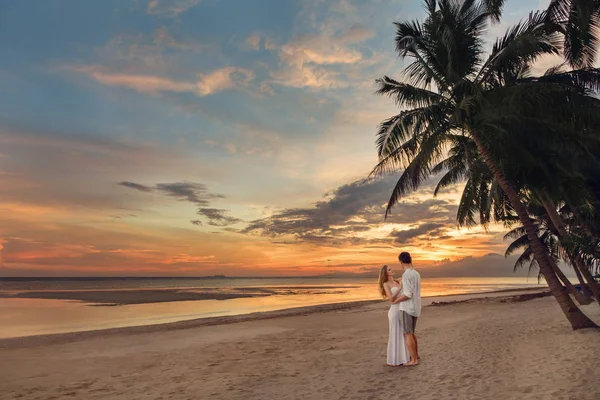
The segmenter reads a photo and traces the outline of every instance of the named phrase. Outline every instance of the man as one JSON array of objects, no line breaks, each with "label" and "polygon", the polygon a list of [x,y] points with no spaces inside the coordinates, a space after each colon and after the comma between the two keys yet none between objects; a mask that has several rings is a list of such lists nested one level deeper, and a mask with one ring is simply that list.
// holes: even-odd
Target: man
[{"label": "man", "polygon": [[420,274],[414,269],[411,256],[408,252],[402,252],[399,256],[399,260],[404,271],[402,278],[402,295],[397,299],[401,313],[401,317],[403,324],[403,331],[411,359],[406,365],[413,366],[419,364],[418,345],[417,338],[415,334],[416,323],[421,311],[421,296],[420,291],[421,281]]}]

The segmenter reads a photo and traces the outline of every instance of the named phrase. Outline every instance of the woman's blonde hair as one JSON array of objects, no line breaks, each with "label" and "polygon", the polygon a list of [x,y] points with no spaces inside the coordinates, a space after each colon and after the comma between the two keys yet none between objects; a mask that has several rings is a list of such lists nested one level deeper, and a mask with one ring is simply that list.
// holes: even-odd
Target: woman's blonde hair
[{"label": "woman's blonde hair", "polygon": [[387,298],[387,295],[383,285],[387,280],[387,274],[388,266],[384,264],[381,268],[379,273],[378,284],[379,291],[383,298]]}]

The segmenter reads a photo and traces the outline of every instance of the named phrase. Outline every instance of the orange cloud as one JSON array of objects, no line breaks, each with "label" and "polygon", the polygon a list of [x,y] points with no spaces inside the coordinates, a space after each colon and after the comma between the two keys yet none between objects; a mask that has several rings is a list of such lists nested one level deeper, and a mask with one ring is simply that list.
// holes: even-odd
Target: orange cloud
[{"label": "orange cloud", "polygon": [[97,66],[72,66],[67,69],[85,74],[96,81],[105,85],[124,87],[135,90],[141,93],[150,94],[158,94],[162,92],[173,92],[177,93],[190,92],[202,97],[211,95],[229,89],[236,87],[246,87],[248,83],[254,79],[254,73],[249,69],[234,67],[226,67],[215,70],[209,73],[199,73],[197,81],[179,81],[164,77],[152,75],[110,72],[104,68]]},{"label": "orange cloud", "polygon": [[339,71],[327,67],[337,65],[351,65],[362,61],[364,57],[363,52],[354,46],[374,37],[374,33],[360,25],[352,25],[351,27],[340,32],[334,32],[327,29],[317,34],[306,34],[293,37],[290,41],[279,48],[278,54],[283,66],[271,72],[271,77],[276,83],[287,86],[312,88],[316,89],[348,87],[349,83]]}]

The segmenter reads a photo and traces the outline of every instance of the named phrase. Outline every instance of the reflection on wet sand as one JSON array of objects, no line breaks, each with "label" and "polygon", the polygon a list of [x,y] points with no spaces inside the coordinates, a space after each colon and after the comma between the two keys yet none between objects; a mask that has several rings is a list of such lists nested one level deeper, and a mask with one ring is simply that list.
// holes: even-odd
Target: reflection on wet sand
[{"label": "reflection on wet sand", "polygon": [[263,297],[277,295],[310,295],[343,294],[348,290],[361,286],[345,286],[342,291],[339,286],[284,286],[282,287],[273,287],[259,288],[253,287],[231,288],[172,289],[141,289],[107,290],[27,291],[8,293],[0,293],[0,298],[42,299],[65,300],[76,300],[100,306],[105,305],[122,305],[203,300],[227,300],[243,298]]}]

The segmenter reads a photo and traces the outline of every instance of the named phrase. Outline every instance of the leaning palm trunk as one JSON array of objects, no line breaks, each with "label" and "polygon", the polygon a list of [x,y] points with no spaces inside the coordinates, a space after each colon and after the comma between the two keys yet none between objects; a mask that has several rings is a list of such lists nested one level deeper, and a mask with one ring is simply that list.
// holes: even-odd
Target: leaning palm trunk
[{"label": "leaning palm trunk", "polygon": [[[588,283],[591,288],[594,297],[598,303],[599,305],[600,303],[600,289],[598,285],[590,271],[586,268],[582,268],[581,270],[582,274]],[[580,262],[582,261],[578,258],[576,260]]]},{"label": "leaning palm trunk", "polygon": [[[553,270],[559,279],[563,284],[567,290],[567,292],[573,296],[579,305],[587,305],[592,302],[591,298],[580,292],[575,287],[556,264],[552,258],[548,257],[551,264]],[[577,271],[575,265],[573,268]],[[585,282],[582,283],[585,285]]]},{"label": "leaning palm trunk", "polygon": [[[580,281],[583,292],[590,291],[590,285],[591,287],[591,292],[595,300],[600,304],[600,291],[593,277],[587,268],[583,265],[582,260],[578,256],[572,257],[573,262],[572,265]],[[545,209],[550,219],[557,230],[559,235],[559,240],[563,242],[568,239],[570,235],[567,231],[561,218],[553,204],[544,198],[542,202]],[[584,277],[589,286],[585,284]]]},{"label": "leaning palm trunk", "polygon": [[598,328],[598,326],[579,309],[568,294],[563,288],[554,270],[550,259],[544,246],[538,236],[536,227],[533,221],[529,216],[526,208],[521,201],[517,192],[506,178],[503,172],[495,162],[477,134],[472,132],[472,137],[483,160],[493,173],[498,183],[504,191],[512,205],[525,229],[533,252],[539,266],[541,274],[543,275],[549,287],[551,293],[557,301],[563,312],[571,324],[573,330],[588,328]]},{"label": "leaning palm trunk", "polygon": [[575,260],[577,264],[581,266],[580,271],[583,276],[587,282],[588,286],[591,290],[594,297],[600,306],[600,289],[598,285],[588,268],[584,267],[582,260],[578,257],[576,257]]},{"label": "leaning palm trunk", "polygon": [[586,297],[591,298],[595,298],[600,305],[600,299],[596,297],[593,291],[588,284],[585,279],[581,271],[585,268],[585,267],[581,261],[578,257],[570,257],[571,264],[579,282],[582,292]]}]

